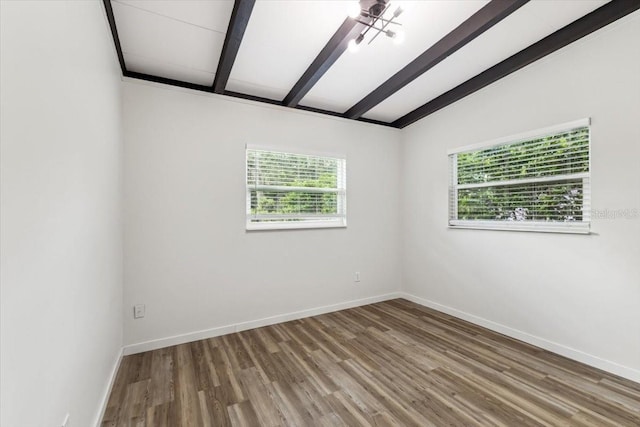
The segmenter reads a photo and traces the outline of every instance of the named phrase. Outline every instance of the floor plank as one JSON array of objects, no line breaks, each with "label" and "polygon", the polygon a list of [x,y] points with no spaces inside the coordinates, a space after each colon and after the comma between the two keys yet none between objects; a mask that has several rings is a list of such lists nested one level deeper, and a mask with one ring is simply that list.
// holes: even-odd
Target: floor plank
[{"label": "floor plank", "polygon": [[320,426],[640,426],[640,385],[408,301],[398,299],[129,356],[123,358],[102,422],[102,427]]}]

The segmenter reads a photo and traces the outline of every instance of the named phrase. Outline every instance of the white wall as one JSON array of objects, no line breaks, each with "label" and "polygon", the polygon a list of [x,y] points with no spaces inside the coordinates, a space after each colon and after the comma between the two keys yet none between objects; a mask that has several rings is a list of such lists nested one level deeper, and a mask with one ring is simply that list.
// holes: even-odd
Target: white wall
[{"label": "white wall", "polygon": [[122,344],[121,302],[122,294],[120,73],[101,2],[79,1],[1,1],[0,5],[1,73],[1,221],[0,225],[1,277],[1,425],[8,427],[60,426],[66,413],[70,414],[70,426],[90,426],[96,421],[109,379]]},{"label": "white wall", "polygon": [[458,147],[585,117],[592,117],[592,200],[594,210],[640,209],[640,78],[640,14],[636,13],[548,57],[405,129],[403,136],[403,256],[404,289],[409,293],[476,320],[494,322],[503,326],[502,330],[640,381],[640,219],[593,219],[593,234],[588,236],[447,229],[447,149]]},{"label": "white wall", "polygon": [[[122,310],[121,146],[120,74],[100,2],[1,2],[1,277],[1,425],[22,427],[57,425],[69,411],[73,427],[94,423],[121,347],[123,318],[126,344],[132,345],[174,336],[246,322],[386,295],[402,289],[426,302],[548,346],[640,381],[640,219],[595,219],[591,236],[516,233],[446,229],[447,149],[588,116],[593,119],[593,203],[595,209],[640,209],[640,129],[635,125],[640,114],[640,52],[632,41],[640,39],[640,19],[637,13],[565,49],[400,132],[370,125],[138,82],[123,84],[125,204],[125,290]],[[348,229],[251,232],[244,231],[244,143],[347,153],[349,225]],[[136,303],[147,304],[147,317],[133,321],[130,308]],[[362,283],[353,284],[353,272],[361,271]]]},{"label": "white wall", "polygon": [[[400,289],[399,154],[399,131],[345,120],[132,81],[124,83],[125,187],[125,344],[133,344],[386,294]],[[348,228],[337,229],[245,232],[245,147],[246,143],[347,154]],[[134,320],[131,308],[136,303],[146,304],[146,318]],[[353,284],[354,271],[361,272],[362,282]]]}]

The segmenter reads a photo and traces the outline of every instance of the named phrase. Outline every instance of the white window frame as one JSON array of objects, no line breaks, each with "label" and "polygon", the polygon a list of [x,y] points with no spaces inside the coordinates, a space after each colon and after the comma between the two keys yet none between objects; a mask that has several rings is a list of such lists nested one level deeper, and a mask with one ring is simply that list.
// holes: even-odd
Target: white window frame
[{"label": "white window frame", "polygon": [[[591,210],[591,140],[590,117],[574,121],[505,137],[481,143],[458,148],[448,151],[450,180],[449,191],[449,228],[515,231],[528,231],[541,232],[590,234]],[[458,154],[483,150],[494,147],[512,144],[573,130],[582,127],[589,127],[589,139],[588,143],[589,157],[589,172],[513,180],[495,181],[485,183],[469,184],[458,184],[457,159]],[[513,184],[521,184],[558,181],[565,179],[582,179],[583,193],[582,220],[574,222],[570,221],[517,221],[495,220],[459,220],[457,211],[458,205],[458,190],[472,188],[497,186]]]},{"label": "white window frame", "polygon": [[[346,202],[347,198],[346,185],[347,174],[346,169],[346,155],[342,154],[301,150],[297,148],[277,147],[247,144],[245,148],[245,162],[246,212],[246,231],[273,230],[313,229],[334,228],[347,228],[347,215]],[[338,165],[337,176],[338,185],[336,189],[305,187],[275,186],[250,186],[248,180],[248,166],[249,154],[250,150],[328,158],[337,160]],[[337,194],[338,212],[334,218],[320,219],[325,217],[320,214],[317,221],[309,220],[292,221],[290,215],[261,215],[257,217],[251,213],[251,191],[257,190],[300,191],[316,193],[325,193],[329,192]],[[259,222],[258,220],[268,218],[276,219],[282,217],[282,221]],[[314,217],[308,214],[308,218]]]}]

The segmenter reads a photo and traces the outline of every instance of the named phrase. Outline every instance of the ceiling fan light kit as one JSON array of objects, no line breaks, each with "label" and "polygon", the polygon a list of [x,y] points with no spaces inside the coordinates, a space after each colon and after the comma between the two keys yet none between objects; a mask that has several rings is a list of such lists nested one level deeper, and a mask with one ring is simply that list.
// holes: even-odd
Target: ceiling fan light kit
[{"label": "ceiling fan light kit", "polygon": [[358,45],[360,45],[369,31],[373,30],[373,35],[367,44],[371,44],[381,33],[394,40],[394,44],[400,44],[404,39],[404,33],[399,29],[392,30],[387,28],[390,24],[399,26],[403,25],[395,21],[404,11],[400,5],[394,11],[391,17],[387,18],[384,17],[385,13],[390,10],[391,4],[391,0],[362,0],[350,3],[349,15],[358,22],[368,27],[355,38],[349,42],[348,46],[349,52],[356,52],[359,50]]}]

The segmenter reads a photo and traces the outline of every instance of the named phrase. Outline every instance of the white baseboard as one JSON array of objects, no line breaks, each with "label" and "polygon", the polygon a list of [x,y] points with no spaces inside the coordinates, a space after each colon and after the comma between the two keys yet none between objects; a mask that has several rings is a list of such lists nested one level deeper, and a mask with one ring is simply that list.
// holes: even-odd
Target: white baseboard
[{"label": "white baseboard", "polygon": [[[308,317],[398,298],[403,298],[416,303],[456,317],[497,332],[580,362],[620,376],[636,382],[640,382],[640,371],[572,348],[492,321],[445,305],[404,292],[395,292],[386,294],[330,305],[263,318],[164,338],[128,345],[123,348],[123,355],[128,355],[209,338]],[[111,383],[115,378],[122,355],[118,360],[113,372]],[[102,415],[106,407],[106,403],[112,384],[110,384],[103,404]]]},{"label": "white baseboard", "polygon": [[263,318],[194,332],[128,345],[123,348],[124,355],[128,355],[195,341],[270,325],[346,309],[388,300],[402,297],[404,295],[400,291],[386,294],[330,305]]},{"label": "white baseboard", "polygon": [[640,371],[572,348],[512,328],[435,302],[405,292],[401,292],[400,297],[416,303],[464,320],[516,339],[588,365],[636,382],[640,382]]},{"label": "white baseboard", "polygon": [[94,423],[95,427],[100,427],[103,418],[106,411],[107,406],[110,395],[113,388],[118,371],[120,367],[123,356],[123,349],[121,349],[118,354],[112,368],[107,386],[103,394],[101,401],[102,402]]}]

